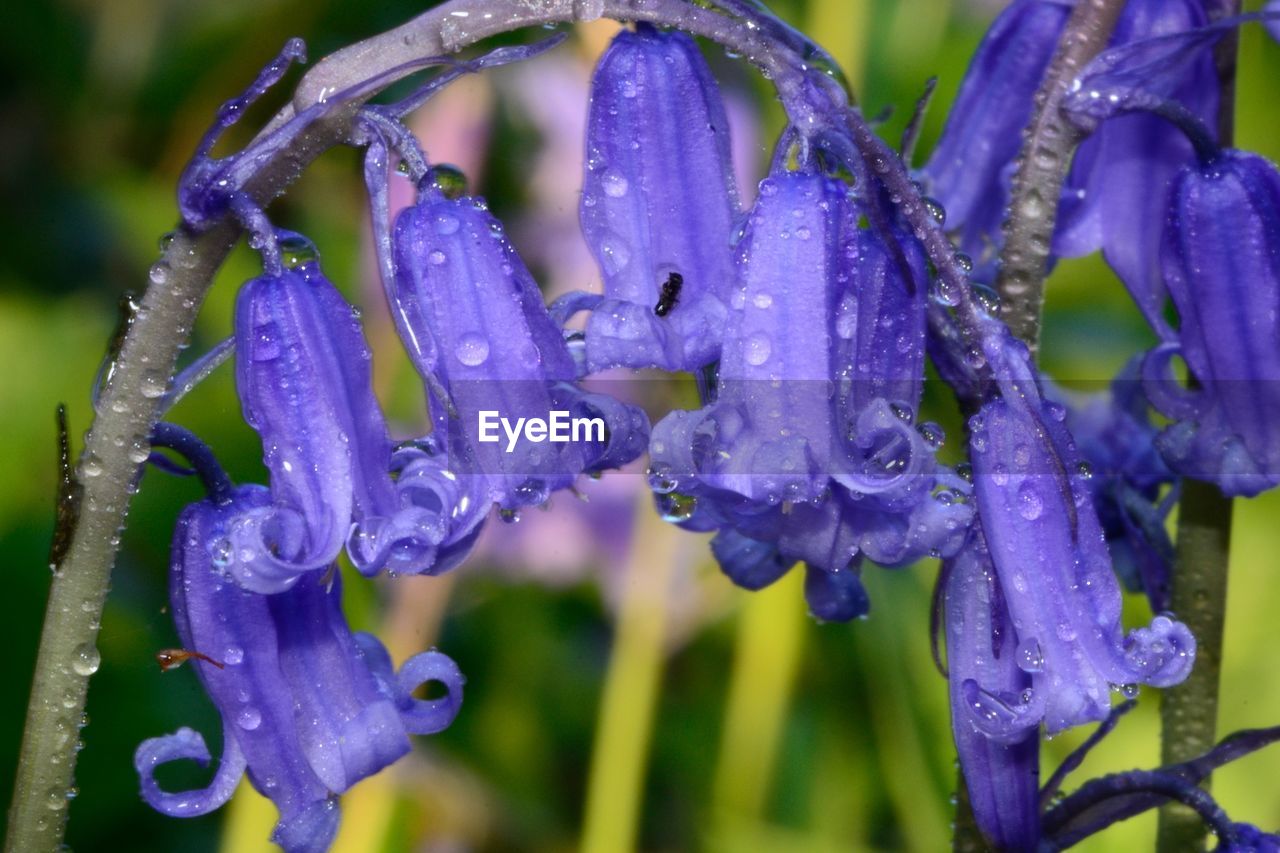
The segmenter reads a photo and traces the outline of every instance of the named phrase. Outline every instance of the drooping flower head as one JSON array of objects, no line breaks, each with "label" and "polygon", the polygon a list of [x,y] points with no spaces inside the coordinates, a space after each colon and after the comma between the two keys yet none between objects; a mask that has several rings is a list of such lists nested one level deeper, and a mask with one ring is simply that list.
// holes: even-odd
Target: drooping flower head
[{"label": "drooping flower head", "polygon": [[[338,825],[337,795],[406,754],[411,747],[407,734],[431,734],[447,728],[459,709],[463,678],[451,660],[434,650],[409,659],[397,675],[385,650],[374,636],[350,633],[340,608],[340,584],[336,574],[328,584],[318,575],[308,576],[278,594],[264,595],[241,588],[227,572],[234,524],[243,513],[271,507],[273,498],[265,488],[250,485],[236,490],[225,503],[209,499],[190,505],[181,515],[175,533],[170,579],[170,601],[183,650],[196,653],[193,663],[204,689],[222,716],[224,751],[211,784],[202,790],[172,793],[161,790],[154,776],[157,765],[184,758],[206,764],[211,758],[203,737],[189,728],[141,743],[134,757],[145,801],[169,816],[199,816],[225,804],[245,772],[256,789],[273,800],[281,815],[271,839],[288,851],[327,850]],[[415,700],[411,692],[430,680],[445,684],[447,696],[429,701]]]},{"label": "drooping flower head", "polygon": [[1043,400],[1025,349],[1002,327],[988,336],[986,355],[999,389],[970,421],[970,446],[978,516],[1017,640],[1020,665],[1031,677],[1031,687],[1015,702],[975,687],[968,698],[975,712],[975,724],[990,737],[1007,740],[1043,721],[1048,733],[1107,717],[1112,690],[1141,683],[1160,687],[1174,685],[1186,677],[1194,659],[1195,641],[1185,626],[1162,614],[1148,626],[1123,634],[1120,624],[1120,592],[1078,452],[1064,424],[1065,408]]},{"label": "drooping flower head", "polygon": [[381,408],[372,391],[370,357],[356,314],[313,262],[257,277],[244,285],[237,299],[235,323],[236,380],[246,420],[260,434],[272,492],[272,504],[249,511],[234,525],[231,573],[244,588],[268,594],[286,588],[304,574],[328,567],[351,537],[350,555],[360,570],[371,575],[390,562],[400,572],[418,572],[430,567],[434,546],[443,536],[435,514],[404,507],[390,474],[391,446]]},{"label": "drooping flower head", "polygon": [[930,449],[911,424],[919,399],[919,380],[896,369],[923,374],[923,278],[919,284],[921,301],[913,303],[911,283],[857,245],[869,235],[847,233],[856,221],[846,185],[818,174],[777,170],[763,184],[739,246],[739,284],[730,300],[731,312],[713,401],[699,411],[675,411],[656,426],[651,442],[651,483],[666,517],[694,529],[719,531],[712,548],[726,575],[753,590],[772,582],[799,560],[807,564],[806,595],[814,615],[831,620],[849,619],[866,611],[867,602],[857,575],[863,555],[886,565],[904,565],[930,552],[958,547],[970,511],[962,502],[933,500],[932,491],[940,481]]},{"label": "drooping flower head", "polygon": [[714,361],[719,353],[733,273],[730,241],[738,209],[729,152],[728,124],[718,88],[693,38],[678,32],[664,33],[641,23],[634,32],[620,32],[602,57],[592,80],[581,213],[583,233],[603,276],[603,296],[577,302],[575,308],[592,308],[586,331],[586,364],[591,372],[618,365],[693,371]]},{"label": "drooping flower head", "polygon": [[[1280,315],[1280,172],[1267,159],[1230,149],[1212,160],[1186,169],[1178,177],[1170,202],[1170,214],[1161,249],[1161,268],[1179,318],[1178,341],[1160,346],[1149,355],[1144,369],[1148,393],[1157,409],[1176,421],[1161,434],[1157,444],[1168,463],[1181,474],[1217,483],[1227,495],[1254,495],[1280,483]],[[1184,389],[1171,376],[1170,359],[1182,357],[1197,387]]]},{"label": "drooping flower head", "polygon": [[[484,510],[495,501],[508,511],[545,502],[550,492],[570,486],[579,474],[596,472],[626,463],[643,452],[649,431],[642,411],[603,395],[587,393],[573,384],[579,372],[561,331],[551,320],[534,280],[481,199],[447,195],[438,184],[426,183],[417,204],[399,215],[392,240],[395,275],[390,291],[401,336],[432,397],[434,428],[451,473],[467,481],[467,488]],[[595,421],[567,441],[549,440],[554,412],[567,413],[566,421]],[[540,438],[522,427],[536,418],[545,425]],[[503,419],[518,435],[501,426]]]}]

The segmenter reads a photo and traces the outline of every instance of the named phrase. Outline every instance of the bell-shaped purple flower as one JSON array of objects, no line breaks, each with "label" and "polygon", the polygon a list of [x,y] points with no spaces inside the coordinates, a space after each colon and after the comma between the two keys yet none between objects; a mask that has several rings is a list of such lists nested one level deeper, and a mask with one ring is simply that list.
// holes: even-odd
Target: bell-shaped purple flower
[{"label": "bell-shaped purple flower", "polygon": [[1031,687],[1017,702],[977,688],[970,697],[980,729],[989,736],[1007,740],[1043,721],[1049,734],[1107,716],[1111,690],[1143,683],[1161,687],[1176,684],[1187,675],[1194,659],[1195,641],[1185,626],[1161,614],[1147,627],[1122,635],[1120,623],[1120,592],[1087,482],[1081,475],[1078,453],[1062,421],[1064,409],[1045,405],[1033,384],[1005,381],[1000,396],[987,402],[970,421],[970,446],[978,514],[1018,643],[1017,658],[1022,669],[1031,676]]},{"label": "bell-shaped purple flower", "polygon": [[[1195,161],[1194,145],[1163,118],[1146,112],[1115,115],[1106,119],[1078,149],[1063,192],[1053,250],[1058,256],[1075,257],[1102,250],[1105,259],[1123,281],[1153,329],[1160,333],[1166,328],[1163,313],[1165,295],[1159,261],[1160,241],[1174,179],[1182,168]],[[1091,96],[1118,103],[1135,89],[1174,102],[1211,128],[1216,121],[1220,88],[1211,53],[1199,40],[1175,41],[1164,37],[1194,31],[1208,23],[1202,0],[1133,0],[1125,5],[1112,39],[1120,59],[1110,67],[1106,53],[1083,74],[1067,106]]]},{"label": "bell-shaped purple flower", "polygon": [[[791,173],[765,179],[739,248],[741,276],[731,298],[732,310],[719,367],[715,402],[690,418],[672,420],[686,435],[673,441],[693,454],[679,474],[695,473],[702,484],[737,494],[750,501],[773,506],[785,501],[804,503],[819,501],[828,487],[835,439],[832,330],[834,326],[835,290],[846,189],[841,183],[815,175]],[[658,441],[657,428],[653,443],[654,469],[660,469],[660,459],[675,451]]]},{"label": "bell-shaped purple flower", "polygon": [[995,849],[1014,852],[1035,850],[1039,837],[1039,732],[1033,727],[1000,740],[984,734],[985,704],[973,701],[976,696],[993,697],[1015,706],[1032,684],[1032,676],[1024,669],[1018,642],[982,532],[975,526],[965,546],[945,564],[943,572],[943,606],[953,735],[973,814],[980,829]]},{"label": "bell-shaped purple flower", "polygon": [[715,81],[693,38],[678,32],[664,33],[642,23],[634,32],[620,32],[601,59],[592,81],[581,214],[582,230],[603,275],[603,296],[577,303],[578,308],[594,308],[586,329],[586,366],[591,372],[618,365],[693,371],[714,361],[719,354],[733,274],[731,240],[738,208],[729,153],[728,123]]},{"label": "bell-shaped purple flower", "polygon": [[[1175,471],[1194,478],[1216,482],[1227,495],[1254,495],[1280,483],[1280,306],[1280,171],[1269,161],[1247,152],[1225,151],[1213,161],[1182,171],[1175,186],[1161,252],[1163,273],[1180,320],[1177,342],[1160,346],[1148,356],[1144,369],[1147,391],[1157,409],[1176,421],[1161,434],[1157,445]],[[1197,385],[1184,389],[1171,377],[1170,359],[1181,356]]]},{"label": "bell-shaped purple flower", "polygon": [[[274,499],[262,486],[238,488],[226,504],[207,500],[190,505],[180,517],[175,534],[170,580],[170,599],[178,634],[223,722],[224,753],[212,782],[203,790],[169,793],[154,780],[157,765],[183,758],[207,764],[211,758],[203,737],[189,728],[141,743],[134,755],[145,801],[169,816],[200,816],[223,805],[246,771],[253,785],[276,804],[281,816],[271,839],[289,851],[323,851],[338,830],[337,794],[403,756],[411,749],[407,734],[430,734],[447,728],[459,709],[463,679],[454,662],[434,650],[414,657],[395,675],[387,652],[373,636],[351,634],[340,609],[340,586],[336,574],[328,584],[318,576],[306,577],[283,592],[268,596],[242,589],[229,574],[232,526],[244,513],[271,507]],[[411,692],[430,680],[445,684],[447,696],[429,702],[414,699]]]},{"label": "bell-shaped purple flower", "polygon": [[644,452],[649,428],[643,411],[605,396],[586,392],[573,384],[579,372],[563,335],[547,312],[537,285],[481,199],[448,197],[435,186],[426,186],[417,204],[398,217],[392,241],[395,275],[391,293],[400,332],[414,363],[428,384],[439,446],[448,459],[446,471],[469,481],[465,488],[486,510],[494,501],[509,510],[545,502],[550,492],[570,486],[580,473],[592,473],[624,464]]},{"label": "bell-shaped purple flower", "polygon": [[981,270],[989,267],[999,243],[1001,225],[1008,203],[1013,162],[1021,146],[1022,132],[1031,117],[1034,96],[1057,45],[1072,4],[1058,0],[1014,0],[994,21],[971,61],[941,137],[922,173],[927,191],[945,207],[949,227],[959,231],[959,247],[977,261]]},{"label": "bell-shaped purple flower", "polygon": [[441,536],[437,519],[413,507],[403,508],[390,474],[391,447],[381,409],[372,391],[370,357],[356,314],[313,262],[246,282],[237,299],[235,325],[237,387],[247,422],[261,435],[273,499],[271,505],[250,511],[234,525],[231,573],[240,586],[268,594],[286,588],[305,573],[328,567],[351,537],[349,552],[358,569],[371,575],[388,564],[400,572],[418,572],[430,567],[433,548]]},{"label": "bell-shaped purple flower", "polygon": [[[727,576],[746,588],[758,588],[772,582],[799,560],[807,564],[806,595],[816,617],[838,621],[862,614],[868,604],[858,576],[862,556],[886,565],[903,565],[932,552],[953,551],[961,543],[971,510],[959,497],[968,486],[957,478],[934,498],[950,473],[938,470],[928,443],[912,426],[923,370],[925,278],[914,292],[885,257],[862,254],[847,229],[855,220],[845,185],[818,175],[783,171],[764,181],[739,247],[740,286],[733,292],[714,401],[699,411],[675,411],[653,428],[650,479],[663,515],[691,529],[719,531],[712,548]],[[860,372],[855,358],[868,357],[869,373]]]}]

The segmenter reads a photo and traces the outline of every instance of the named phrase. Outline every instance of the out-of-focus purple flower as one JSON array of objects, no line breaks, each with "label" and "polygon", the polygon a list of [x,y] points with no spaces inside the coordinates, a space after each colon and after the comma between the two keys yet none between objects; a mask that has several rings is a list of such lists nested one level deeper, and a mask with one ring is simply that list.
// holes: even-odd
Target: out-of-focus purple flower
[{"label": "out-of-focus purple flower", "polygon": [[[145,801],[169,816],[197,816],[215,810],[228,800],[245,771],[256,789],[273,800],[281,815],[271,839],[288,851],[326,851],[339,825],[337,794],[400,758],[410,750],[409,733],[430,735],[450,725],[461,703],[463,678],[452,661],[435,650],[409,659],[397,676],[386,651],[373,636],[351,633],[340,610],[340,585],[336,576],[327,586],[318,576],[308,577],[275,596],[243,590],[227,573],[232,525],[241,514],[271,507],[273,499],[265,488],[252,486],[237,489],[226,504],[207,500],[189,506],[180,517],[175,534],[170,579],[170,600],[183,649],[196,653],[193,663],[203,686],[222,717],[224,752],[212,782],[203,790],[174,793],[163,791],[154,778],[157,766],[180,758],[207,764],[211,758],[203,737],[189,728],[139,744],[134,760]],[[445,684],[448,696],[430,701],[415,700],[411,692],[430,680]]]},{"label": "out-of-focus purple flower", "polygon": [[361,571],[372,574],[391,561],[398,571],[419,572],[429,565],[432,549],[442,534],[434,517],[411,507],[404,510],[390,475],[391,448],[383,415],[371,387],[370,356],[354,311],[313,262],[266,275],[245,283],[237,299],[235,330],[237,388],[247,422],[260,433],[273,496],[272,504],[247,513],[233,525],[231,574],[242,587],[261,593],[279,592],[303,574],[328,567],[351,536],[350,556]]},{"label": "out-of-focus purple flower", "polygon": [[[1227,495],[1254,495],[1280,483],[1280,316],[1280,171],[1265,159],[1245,152],[1225,151],[1212,161],[1183,170],[1176,181],[1161,252],[1162,269],[1180,321],[1177,342],[1160,346],[1148,356],[1144,369],[1147,391],[1158,410],[1177,421],[1161,434],[1157,445],[1174,470],[1191,477],[1216,482]],[[1182,388],[1170,375],[1170,360],[1177,355],[1184,360],[1198,387]]]},{"label": "out-of-focus purple flower", "polygon": [[1022,665],[1019,643],[981,530],[975,527],[963,548],[945,564],[943,602],[953,733],[970,803],[977,824],[991,844],[1000,851],[1033,851],[1039,839],[1039,733],[1035,726],[1000,739],[988,736],[983,730],[985,705],[974,701],[975,696],[997,697],[1001,702],[1018,705],[1024,692],[1031,689],[1032,677]]},{"label": "out-of-focus purple flower", "polygon": [[[729,151],[728,123],[716,84],[693,39],[680,32],[662,33],[647,25],[638,25],[635,32],[620,32],[602,58],[593,78],[587,130],[587,157],[581,206],[582,229],[603,274],[604,296],[578,302],[575,307],[593,310],[587,325],[586,365],[592,372],[614,366],[654,366],[672,370],[697,370],[718,358],[733,277],[731,244],[737,202]],[[675,286],[679,293],[664,302],[664,289]]]},{"label": "out-of-focus purple flower", "polygon": [[[551,492],[571,485],[577,476],[619,466],[642,454],[649,434],[644,412],[604,395],[587,393],[573,384],[579,371],[562,333],[549,316],[537,285],[481,199],[448,197],[438,185],[427,184],[415,206],[405,210],[396,221],[393,241],[395,279],[390,288],[399,330],[414,363],[427,382],[439,446],[446,455],[446,472],[468,480],[467,489],[486,507],[495,501],[508,511],[545,502]],[[553,412],[567,412],[569,419],[595,419],[604,424],[568,441],[549,441],[545,428],[541,440],[522,430],[526,422],[539,418],[546,427]],[[520,433],[511,436],[499,418]]]},{"label": "out-of-focus purple flower", "polygon": [[[1063,191],[1053,249],[1058,256],[1075,257],[1101,250],[1157,333],[1167,328],[1162,314],[1165,295],[1159,261],[1160,241],[1175,175],[1196,158],[1192,144],[1164,119],[1146,112],[1110,116],[1078,149]],[[1101,73],[1090,72],[1109,63],[1106,54],[1082,75],[1074,99],[1094,97],[1119,101],[1133,87],[1173,101],[1211,128],[1215,125],[1219,99],[1219,85],[1211,51],[1192,40],[1184,45],[1159,38],[1201,29],[1208,21],[1202,0],[1134,0],[1126,4],[1111,40],[1124,58]],[[1160,61],[1152,63],[1141,46],[1146,38]],[[1166,53],[1165,44],[1177,49]]]},{"label": "out-of-focus purple flower", "polygon": [[[1008,740],[1043,721],[1049,734],[1107,716],[1111,690],[1143,683],[1161,687],[1176,684],[1187,675],[1194,659],[1195,641],[1185,626],[1161,614],[1149,626],[1121,635],[1120,593],[1087,482],[1080,475],[1078,453],[1064,424],[1065,410],[1044,404],[1033,382],[1002,381],[1001,395],[989,400],[970,421],[970,443],[978,514],[1018,643],[1016,659],[1033,684],[1016,702],[975,687],[970,697],[976,725],[989,736]],[[989,359],[997,369],[1025,359],[1025,348],[1012,344],[1014,352]]]},{"label": "out-of-focus purple flower", "polygon": [[[932,552],[954,551],[962,540],[971,509],[956,497],[968,486],[935,466],[931,447],[911,426],[919,399],[919,378],[907,374],[923,370],[923,313],[927,281],[907,282],[885,258],[858,247],[871,233],[845,233],[855,220],[845,185],[812,173],[779,172],[764,181],[739,247],[740,285],[733,295],[714,401],[699,411],[675,411],[655,426],[650,446],[652,486],[665,517],[692,529],[719,531],[712,548],[724,572],[738,584],[754,590],[772,582],[799,560],[807,564],[806,593],[813,614],[827,620],[846,620],[866,611],[867,601],[858,576],[862,555],[886,565],[903,565]],[[946,483],[946,494],[932,495],[934,488]],[[865,357],[868,373],[855,360]]]},{"label": "out-of-focus purple flower", "polygon": [[1280,834],[1267,832],[1255,826],[1245,823],[1232,823],[1233,838],[1229,841],[1222,843],[1219,848],[1227,853],[1280,853]]},{"label": "out-of-focus purple flower", "polygon": [[1053,54],[1072,5],[1058,0],[1014,0],[995,20],[973,58],[940,139],[922,173],[927,189],[945,208],[949,227],[959,231],[959,247],[977,261],[980,274],[988,274],[999,247],[1000,229],[1009,200],[1011,168],[1022,142],[1022,131],[1031,118],[1034,96]]},{"label": "out-of-focus purple flower", "polygon": [[1270,0],[1263,6],[1263,11],[1269,14],[1277,16],[1266,21],[1266,27],[1272,38],[1280,43],[1280,0]]},{"label": "out-of-focus purple flower", "polygon": [[1073,392],[1044,380],[1045,391],[1049,399],[1066,407],[1066,424],[1087,467],[1083,470],[1110,552],[1115,570],[1129,588],[1146,592],[1154,612],[1167,610],[1174,548],[1164,523],[1173,502],[1161,497],[1161,488],[1176,480],[1156,448],[1157,429],[1151,422],[1139,375],[1139,359],[1133,359],[1104,392],[1094,393]]}]

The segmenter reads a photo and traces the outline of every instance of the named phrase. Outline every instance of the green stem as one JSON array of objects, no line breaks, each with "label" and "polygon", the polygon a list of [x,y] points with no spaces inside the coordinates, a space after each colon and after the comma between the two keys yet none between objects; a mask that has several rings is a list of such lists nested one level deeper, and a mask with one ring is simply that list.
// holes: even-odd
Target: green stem
[{"label": "green stem", "polygon": [[[1170,607],[1197,637],[1197,661],[1189,677],[1181,685],[1164,691],[1161,706],[1162,740],[1162,763],[1169,764],[1190,759],[1212,748],[1216,739],[1233,502],[1212,484],[1189,480],[1184,483],[1179,509],[1176,558],[1171,581]],[[1156,848],[1161,853],[1204,849],[1206,831],[1202,819],[1188,807],[1173,802],[1160,809]],[[1238,33],[1231,32],[1215,46],[1215,63],[1221,87],[1217,126],[1220,145],[1229,146],[1234,142],[1235,97],[1238,48]],[[1234,16],[1242,10],[1240,0],[1216,0],[1210,11],[1214,18]],[[1208,790],[1210,776],[1201,785]]]},{"label": "green stem", "polygon": [[1124,4],[1124,0],[1082,0],[1073,9],[1035,100],[1035,110],[1027,130],[1012,185],[1009,214],[1005,222],[997,289],[1001,298],[1001,316],[1014,334],[1035,352],[1038,348],[1048,261],[1056,220],[1058,200],[1071,163],[1071,155],[1083,135],[1060,111],[1061,100],[1084,65],[1106,47]]},{"label": "green stem", "polygon": [[[1170,599],[1171,609],[1188,627],[1197,639],[1196,663],[1189,677],[1180,686],[1164,690],[1161,707],[1163,765],[1189,760],[1209,750],[1216,743],[1216,727],[1226,598],[1229,546],[1233,503],[1214,485],[1197,481],[1186,481],[1180,504],[1177,537],[1177,552]],[[1184,806],[1171,804],[1161,808],[1158,835],[1158,851],[1166,853],[1203,849],[1206,829],[1198,814]]]}]

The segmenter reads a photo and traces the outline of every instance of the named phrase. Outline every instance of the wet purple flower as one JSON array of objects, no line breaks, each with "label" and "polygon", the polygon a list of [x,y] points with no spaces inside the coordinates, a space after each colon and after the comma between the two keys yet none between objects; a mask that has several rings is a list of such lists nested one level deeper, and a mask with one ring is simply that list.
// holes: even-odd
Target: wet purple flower
[{"label": "wet purple flower", "polygon": [[[728,577],[748,589],[768,585],[798,561],[807,563],[806,594],[815,616],[833,621],[852,618],[867,610],[858,572],[863,555],[885,565],[904,565],[929,553],[958,548],[971,511],[959,496],[967,486],[956,477],[936,499],[932,492],[951,475],[937,468],[930,444],[912,425],[923,373],[923,313],[927,282],[908,283],[886,257],[858,247],[872,236],[858,232],[845,185],[812,173],[780,172],[763,182],[739,249],[740,281],[730,300],[731,309],[713,402],[698,411],[675,411],[653,428],[650,479],[663,515],[691,529],[719,531],[712,548]],[[941,432],[926,426],[935,447]]]},{"label": "wet purple flower", "polygon": [[[417,204],[398,217],[393,238],[395,278],[390,291],[399,329],[413,362],[427,382],[439,447],[448,459],[444,472],[468,480],[467,490],[486,508],[495,501],[508,511],[545,502],[552,491],[571,486],[577,476],[619,466],[643,453],[649,429],[643,411],[603,395],[588,393],[573,384],[579,372],[563,334],[549,316],[538,287],[481,199],[448,197],[438,185],[426,185]],[[566,422],[585,422],[568,441],[558,441],[548,432],[554,412],[563,412]],[[544,424],[540,435],[524,427],[536,420]]]},{"label": "wet purple flower", "polygon": [[[1184,170],[1176,181],[1161,252],[1162,270],[1180,321],[1177,340],[1151,352],[1144,367],[1147,391],[1157,409],[1176,421],[1161,434],[1157,445],[1174,470],[1191,477],[1216,482],[1227,495],[1254,495],[1280,483],[1280,346],[1280,170],[1263,158],[1240,151],[1225,151],[1214,160]],[[1198,387],[1183,388],[1170,377],[1170,360],[1177,355],[1184,360]]]},{"label": "wet purple flower", "polygon": [[[1109,116],[1078,149],[1063,192],[1053,250],[1058,256],[1075,257],[1101,250],[1158,334],[1165,328],[1163,309],[1165,295],[1159,261],[1160,235],[1164,225],[1170,191],[1178,171],[1195,160],[1193,145],[1164,119],[1149,113],[1131,113]],[[1196,30],[1208,23],[1202,0],[1135,0],[1126,4],[1110,43],[1122,47],[1111,55],[1124,58],[1101,73],[1094,73],[1109,63],[1106,54],[1082,75],[1074,99],[1093,96],[1117,101],[1134,88],[1174,101],[1209,127],[1214,127],[1219,101],[1219,85],[1211,51],[1192,41],[1185,46],[1159,38]],[[1168,52],[1164,44],[1177,45],[1177,49]]]},{"label": "wet purple flower", "polygon": [[[340,581],[335,574],[328,584],[318,576],[307,577],[277,595],[263,595],[242,589],[227,573],[231,527],[242,513],[271,507],[273,499],[264,487],[250,486],[237,489],[226,504],[207,500],[190,505],[181,516],[175,533],[170,580],[170,600],[179,636],[206,691],[222,717],[224,752],[212,782],[205,789],[175,793],[163,791],[153,776],[158,765],[183,758],[207,765],[211,757],[203,737],[189,728],[141,743],[134,755],[145,801],[169,816],[198,816],[216,809],[228,800],[245,772],[256,789],[273,800],[281,815],[271,839],[290,852],[327,850],[339,823],[337,795],[406,754],[410,748],[409,734],[431,734],[445,729],[456,715],[462,699],[462,676],[451,660],[434,650],[409,659],[396,675],[386,651],[373,636],[350,633],[340,608]],[[429,702],[412,698],[412,691],[430,680],[446,685],[447,696]]]},{"label": "wet purple flower", "polygon": [[603,274],[604,295],[577,304],[593,310],[586,329],[586,364],[591,372],[614,366],[654,366],[672,370],[695,370],[717,359],[733,277],[730,242],[738,209],[729,151],[728,123],[716,84],[693,39],[680,32],[663,33],[641,23],[634,32],[619,33],[601,59],[592,82],[581,215],[583,232]]},{"label": "wet purple flower", "polygon": [[974,702],[974,696],[990,696],[1009,704],[1018,704],[1024,691],[1031,690],[1032,676],[1020,665],[1019,644],[981,529],[974,529],[964,547],[945,564],[943,602],[953,733],[971,807],[979,828],[996,849],[1007,851],[1033,851],[1039,838],[1039,731],[1033,727],[996,739],[984,732],[985,705]]},{"label": "wet purple flower", "polygon": [[976,259],[982,272],[993,262],[1009,197],[1012,165],[1021,145],[1022,131],[1031,118],[1034,97],[1071,10],[1071,3],[1054,0],[1014,0],[995,20],[972,59],[937,146],[922,171],[926,188],[945,208],[949,227],[960,231],[959,248]]},{"label": "wet purple flower", "polygon": [[[1120,592],[1087,483],[1081,475],[1077,451],[1061,419],[1066,411],[1044,404],[1033,383],[1004,382],[1001,396],[987,402],[971,420],[970,452],[974,468],[978,514],[1018,643],[1015,659],[1031,679],[1031,688],[1015,701],[976,687],[969,692],[976,726],[989,736],[1007,740],[1043,721],[1048,733],[1106,717],[1112,689],[1132,690],[1139,683],[1168,687],[1184,679],[1194,659],[1195,641],[1184,625],[1160,614],[1147,626],[1122,635],[1120,623]],[[1019,360],[1026,349],[1018,348],[1007,358]]]},{"label": "wet purple flower", "polygon": [[280,592],[303,574],[328,567],[351,536],[350,556],[361,571],[371,574],[388,564],[401,572],[418,572],[430,567],[433,548],[443,535],[436,517],[412,507],[403,508],[390,474],[391,447],[384,418],[371,386],[370,357],[356,314],[314,262],[260,277],[245,284],[237,299],[235,330],[237,387],[247,422],[262,436],[265,462],[271,476],[272,504],[249,511],[233,527],[230,571],[240,585],[260,593]]}]

